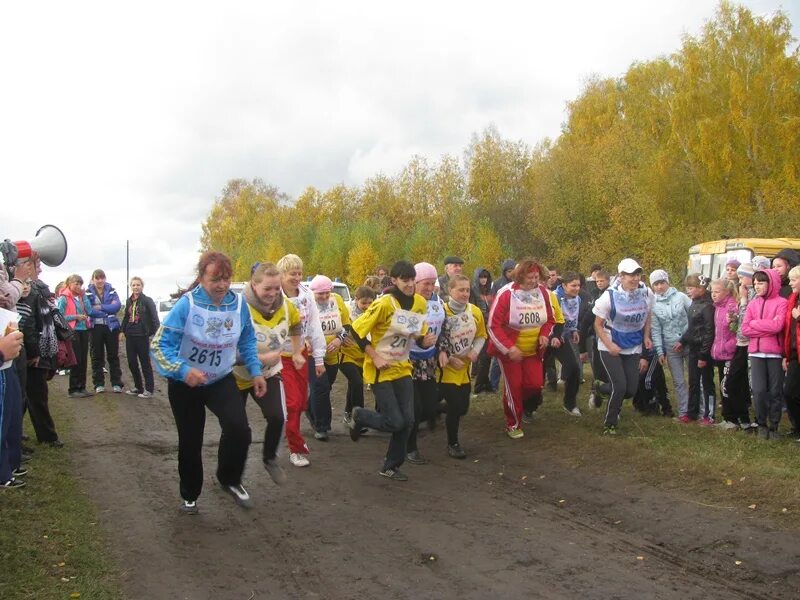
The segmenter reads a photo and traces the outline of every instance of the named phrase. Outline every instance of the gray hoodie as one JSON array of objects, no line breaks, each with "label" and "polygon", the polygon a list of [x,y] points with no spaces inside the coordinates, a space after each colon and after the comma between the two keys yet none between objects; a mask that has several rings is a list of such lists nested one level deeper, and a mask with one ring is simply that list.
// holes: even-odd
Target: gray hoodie
[{"label": "gray hoodie", "polygon": [[655,295],[651,329],[651,334],[658,356],[665,356],[667,351],[678,341],[688,328],[688,311],[691,301],[686,294],[678,291],[674,287],[670,287],[663,295]]}]

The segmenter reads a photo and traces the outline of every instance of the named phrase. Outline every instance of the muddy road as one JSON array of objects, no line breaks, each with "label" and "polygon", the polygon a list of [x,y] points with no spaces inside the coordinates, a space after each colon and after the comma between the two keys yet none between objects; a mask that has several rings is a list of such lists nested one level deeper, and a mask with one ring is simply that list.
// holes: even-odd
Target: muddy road
[{"label": "muddy road", "polygon": [[469,458],[460,461],[447,457],[444,427],[420,434],[420,451],[432,461],[427,466],[404,465],[409,482],[391,482],[377,475],[388,438],[373,432],[353,444],[341,422],[343,382],[337,382],[334,433],[327,443],[309,439],[311,467],[291,467],[284,445],[281,458],[290,480],[283,487],[274,485],[259,463],[265,422],[253,403],[248,406],[253,437],[244,483],[256,503],[251,511],[241,509],[215,485],[217,422],[211,414],[206,424],[205,483],[196,517],[179,513],[176,433],[162,381],[155,398],[147,400],[109,393],[84,400],[63,399],[64,376],[53,381],[52,394],[70,403],[76,419],[68,441],[78,479],[98,509],[111,554],[121,568],[123,588],[129,598],[243,599],[270,598],[641,598],[710,599],[799,598],[800,590],[800,535],[698,504],[658,489],[568,466],[558,456],[537,448],[534,424],[523,440],[510,440],[503,434],[501,414],[481,414],[479,403],[463,421],[461,439]]}]

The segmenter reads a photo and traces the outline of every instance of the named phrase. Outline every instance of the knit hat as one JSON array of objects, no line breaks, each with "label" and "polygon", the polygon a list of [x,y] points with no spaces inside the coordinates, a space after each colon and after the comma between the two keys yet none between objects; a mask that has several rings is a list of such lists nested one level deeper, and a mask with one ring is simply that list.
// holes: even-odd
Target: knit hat
[{"label": "knit hat", "polygon": [[769,269],[771,265],[770,266],[770,261],[767,257],[760,255],[754,256],[751,263],[754,271],[761,270]]},{"label": "knit hat", "polygon": [[331,292],[333,287],[331,279],[324,275],[316,275],[311,281],[309,287],[312,292],[318,293],[322,293]]},{"label": "knit hat", "polygon": [[423,280],[431,279],[436,280],[438,276],[436,268],[432,264],[425,262],[421,262],[414,265],[416,273],[415,282],[419,282]]},{"label": "knit hat", "polygon": [[738,268],[741,264],[741,262],[735,258],[730,258],[726,263],[726,267],[729,266],[733,266],[734,268]]},{"label": "knit hat", "polygon": [[700,287],[707,288],[711,280],[706,276],[698,273],[694,273],[687,276],[685,280],[685,285],[688,287]]},{"label": "knit hat", "polygon": [[652,272],[649,278],[651,286],[652,285],[658,282],[663,281],[669,282],[669,277],[666,271],[661,269],[657,269]]},{"label": "knit hat", "polygon": [[747,277],[752,278],[755,271],[751,264],[744,263],[740,265],[737,269],[737,275],[740,277]]}]

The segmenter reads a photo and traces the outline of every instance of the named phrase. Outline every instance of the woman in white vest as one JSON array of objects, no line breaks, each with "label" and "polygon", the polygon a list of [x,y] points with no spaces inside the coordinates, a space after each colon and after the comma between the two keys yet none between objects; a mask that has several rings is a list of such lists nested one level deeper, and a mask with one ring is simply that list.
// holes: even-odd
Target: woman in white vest
[{"label": "woman in white vest", "polygon": [[654,294],[641,282],[642,268],[634,259],[625,258],[618,265],[618,277],[614,284],[606,290],[594,304],[593,311],[595,318],[594,326],[601,360],[610,378],[612,389],[606,413],[603,434],[616,434],[623,398],[631,398],[636,394],[639,380],[639,361],[643,346],[649,350],[653,347],[650,333]]},{"label": "woman in white vest", "polygon": [[159,373],[168,379],[168,396],[178,431],[178,467],[180,480],[181,510],[190,514],[198,513],[197,501],[203,482],[202,443],[207,408],[217,416],[221,429],[216,476],[221,486],[240,506],[251,507],[253,502],[241,482],[251,438],[247,417],[232,372],[238,356],[252,377],[255,394],[261,397],[266,391],[266,382],[261,372],[262,366],[257,353],[255,335],[248,308],[241,296],[229,290],[232,271],[230,259],[222,253],[207,252],[200,256],[197,279],[181,297],[166,318],[151,343],[151,354]]}]

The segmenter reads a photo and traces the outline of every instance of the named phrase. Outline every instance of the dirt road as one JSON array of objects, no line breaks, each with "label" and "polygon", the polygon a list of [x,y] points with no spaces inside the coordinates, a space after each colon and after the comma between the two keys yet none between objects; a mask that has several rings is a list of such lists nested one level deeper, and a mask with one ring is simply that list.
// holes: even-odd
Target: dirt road
[{"label": "dirt road", "polygon": [[[252,403],[249,409],[254,439],[244,481],[257,506],[249,512],[238,507],[213,482],[219,428],[211,415],[206,425],[205,482],[198,516],[179,515],[175,426],[163,391],[151,400],[112,394],[74,401],[75,424],[69,444],[79,478],[98,507],[111,552],[123,570],[123,584],[129,598],[243,599],[272,598],[613,598],[743,598],[800,598],[800,544],[797,532],[774,531],[767,523],[741,519],[734,513],[701,506],[648,487],[568,467],[558,457],[538,450],[535,433],[515,442],[503,436],[499,415],[482,416],[474,409],[463,424],[462,443],[470,457],[462,462],[446,457],[443,429],[420,435],[420,449],[433,461],[425,466],[406,465],[409,482],[392,482],[376,476],[386,445],[385,435],[372,433],[354,444],[338,420],[329,443],[310,441],[312,466],[298,470],[282,456],[290,481],[278,488],[259,465],[264,422]],[[341,416],[341,384],[337,384],[335,415]],[[54,380],[53,395],[63,393],[64,377]]]}]

